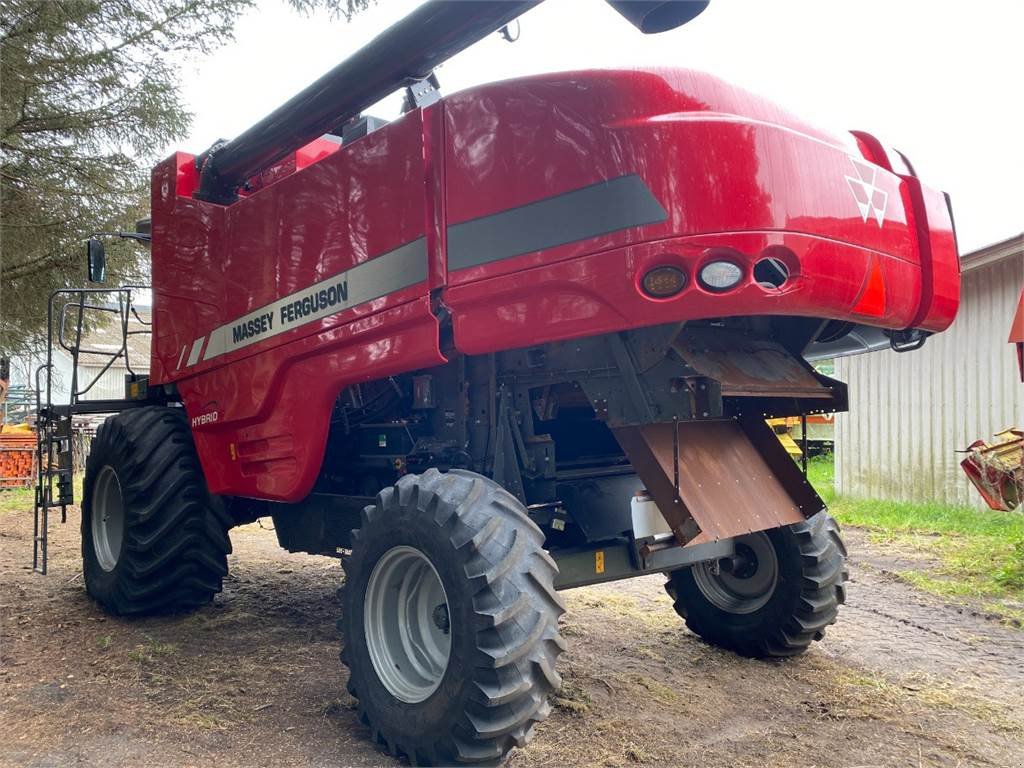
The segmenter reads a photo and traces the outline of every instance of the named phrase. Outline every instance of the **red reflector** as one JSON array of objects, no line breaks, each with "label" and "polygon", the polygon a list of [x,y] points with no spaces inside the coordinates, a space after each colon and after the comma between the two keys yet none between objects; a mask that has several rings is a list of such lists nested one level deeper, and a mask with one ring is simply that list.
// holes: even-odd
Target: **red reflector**
[{"label": "red reflector", "polygon": [[1008,341],[1016,345],[1019,369],[1020,369],[1021,381],[1024,382],[1024,288],[1022,288],[1018,305],[1009,336]]},{"label": "red reflector", "polygon": [[884,278],[876,256],[871,255],[870,269],[860,296],[852,309],[854,313],[873,316],[884,316],[886,303]]},{"label": "red reflector", "polygon": [[1010,333],[1008,339],[1008,343],[1024,343],[1024,288],[1022,288],[1018,304],[1014,318],[1011,325]]}]

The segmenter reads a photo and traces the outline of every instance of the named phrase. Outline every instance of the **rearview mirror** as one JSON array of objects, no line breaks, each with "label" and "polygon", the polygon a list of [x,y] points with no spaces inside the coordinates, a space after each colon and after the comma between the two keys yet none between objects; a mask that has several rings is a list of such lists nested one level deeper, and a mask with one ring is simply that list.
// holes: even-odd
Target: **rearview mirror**
[{"label": "rearview mirror", "polygon": [[95,283],[104,283],[106,279],[105,250],[102,242],[95,238],[90,238],[87,242],[88,272],[88,280]]}]

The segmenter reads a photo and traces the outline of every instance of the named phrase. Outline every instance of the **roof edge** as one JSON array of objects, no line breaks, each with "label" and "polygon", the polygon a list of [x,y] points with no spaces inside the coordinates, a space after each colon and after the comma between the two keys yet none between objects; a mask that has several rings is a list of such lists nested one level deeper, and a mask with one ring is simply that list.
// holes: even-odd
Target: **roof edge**
[{"label": "roof edge", "polygon": [[1024,232],[1014,235],[1004,240],[988,245],[964,255],[961,259],[961,272],[968,272],[990,264],[995,263],[1019,254],[1024,254]]}]

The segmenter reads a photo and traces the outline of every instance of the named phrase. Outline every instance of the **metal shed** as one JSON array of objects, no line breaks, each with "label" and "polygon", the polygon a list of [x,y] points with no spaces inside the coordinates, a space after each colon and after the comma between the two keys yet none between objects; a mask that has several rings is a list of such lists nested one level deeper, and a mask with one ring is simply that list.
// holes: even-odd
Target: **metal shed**
[{"label": "metal shed", "polygon": [[[82,398],[88,400],[125,398],[125,377],[129,373],[148,375],[150,365],[150,336],[148,331],[151,320],[149,311],[139,310],[136,314],[128,316],[128,328],[129,334],[125,343],[118,323],[111,323],[92,330],[83,341],[83,352],[79,355],[78,370],[78,385],[80,389],[90,387]],[[110,355],[120,351],[123,343],[127,344],[127,359],[122,356],[112,361]],[[84,350],[96,350],[104,354],[91,353]]]},{"label": "metal shed", "polygon": [[[80,354],[77,369],[78,389],[89,388],[82,398],[87,400],[124,398],[125,394],[125,378],[131,368],[131,373],[147,375],[150,367],[150,336],[147,331],[151,320],[149,309],[139,309],[136,315],[131,315],[128,320],[127,363],[123,356],[111,361],[110,355],[120,351],[122,344],[121,327],[115,323],[109,323],[89,331],[82,341],[83,350],[97,350],[100,354],[84,351]],[[46,362],[45,351],[11,360],[11,386],[31,393],[30,402],[33,411],[35,402],[35,370]],[[65,404],[69,402],[69,392],[72,376],[72,359],[70,354],[55,343],[52,364],[52,398],[54,403]]]},{"label": "metal shed", "polygon": [[1024,384],[1020,383],[1015,352],[1008,338],[1024,279],[1024,235],[1018,235],[962,257],[962,294],[959,315],[949,330],[930,339],[921,350],[899,354],[889,350],[836,359],[835,376],[849,384],[850,412],[836,416],[835,484],[837,492],[862,497],[899,500],[937,501],[981,507],[985,506],[958,465],[964,455],[957,453],[978,438],[990,440],[993,434],[1009,426],[1024,426]]}]

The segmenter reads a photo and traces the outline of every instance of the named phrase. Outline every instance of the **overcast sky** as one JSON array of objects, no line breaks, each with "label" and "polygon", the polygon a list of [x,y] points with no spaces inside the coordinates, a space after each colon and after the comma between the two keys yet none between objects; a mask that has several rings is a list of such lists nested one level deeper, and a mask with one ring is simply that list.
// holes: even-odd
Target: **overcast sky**
[{"label": "overcast sky", "polygon": [[[974,0],[970,3],[928,0],[713,0],[707,11],[689,24],[661,35],[643,36],[600,0],[548,0],[521,18],[521,38],[512,45],[493,35],[438,69],[443,94],[489,81],[542,72],[596,67],[666,65],[704,70],[769,97],[809,121],[834,130],[860,128],[906,153],[926,182],[951,193],[963,253],[1024,230],[1024,62],[1022,55],[1024,4],[1018,0]],[[198,153],[218,138],[235,136],[420,3],[415,0],[384,0],[349,23],[294,14],[282,0],[260,0],[259,7],[239,21],[235,43],[185,69],[184,94],[196,118],[190,137],[180,149]],[[394,96],[370,112],[385,118],[397,117],[400,99]]]}]

